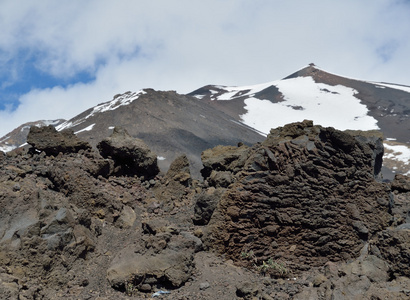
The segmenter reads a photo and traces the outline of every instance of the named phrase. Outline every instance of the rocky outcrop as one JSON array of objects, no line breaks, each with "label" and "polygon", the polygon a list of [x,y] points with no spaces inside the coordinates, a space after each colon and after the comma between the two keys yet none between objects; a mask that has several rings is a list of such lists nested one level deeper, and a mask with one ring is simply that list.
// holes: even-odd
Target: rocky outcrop
[{"label": "rocky outcrop", "polygon": [[80,150],[86,150],[91,148],[90,144],[77,138],[77,137],[72,130],[64,130],[60,132],[57,131],[54,126],[50,125],[49,126],[39,127],[33,126],[31,127],[27,137],[27,143],[31,145],[35,149],[39,151],[44,151],[48,155],[52,155],[57,156],[60,152],[65,153],[74,153]]},{"label": "rocky outcrop", "polygon": [[194,191],[191,189],[193,181],[191,177],[189,162],[186,155],[181,155],[172,162],[169,169],[165,175],[161,180],[160,184],[154,184],[152,191],[156,198],[161,204],[162,208],[170,212],[174,208],[188,205],[191,201],[191,197]]},{"label": "rocky outcrop", "polygon": [[166,174],[153,175],[143,168],[136,173],[130,170],[128,162],[137,164],[150,160],[151,154],[142,147],[137,150],[135,139],[124,137],[106,147],[113,153],[140,153],[123,160],[117,155],[103,155],[90,148],[58,153],[20,150],[0,155],[0,299],[148,299],[167,294],[173,299],[407,299],[409,294],[409,248],[408,219],[409,204],[408,177],[398,176],[391,184],[375,181],[375,148],[355,137],[305,121],[273,130],[265,142],[251,147],[240,145],[211,149],[203,153],[205,181],[192,180],[187,155],[177,157]]},{"label": "rocky outcrop", "polygon": [[113,159],[115,163],[114,167],[113,174],[118,175],[133,175],[142,176],[146,179],[152,178],[160,172],[157,163],[157,155],[151,151],[143,141],[139,139],[131,137],[125,129],[116,126],[111,136],[101,141],[97,146],[100,152],[103,157]]},{"label": "rocky outcrop", "polygon": [[[310,120],[299,123],[294,123],[271,131],[266,140],[246,150],[229,148],[224,151],[219,148],[206,157],[205,169],[209,165],[214,167],[216,171],[231,171],[234,181],[223,194],[209,223],[206,239],[207,246],[227,255],[237,261],[241,261],[246,254],[251,252],[259,263],[271,259],[286,263],[288,269],[295,273],[332,261],[348,260],[357,257],[365,242],[377,232],[386,228],[391,220],[390,209],[390,191],[386,186],[374,179],[375,168],[379,163],[380,156],[374,154],[375,148],[356,136],[333,129],[314,126]],[[209,174],[208,181],[212,182],[210,172],[205,170],[203,174]],[[226,157],[221,157],[220,153],[226,153]]]}]

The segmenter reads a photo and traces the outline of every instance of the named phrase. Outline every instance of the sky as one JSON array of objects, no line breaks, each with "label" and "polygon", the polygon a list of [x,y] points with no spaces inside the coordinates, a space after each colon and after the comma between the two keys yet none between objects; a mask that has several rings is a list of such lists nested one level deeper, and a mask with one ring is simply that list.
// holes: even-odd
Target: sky
[{"label": "sky", "polygon": [[148,88],[159,90],[175,90],[180,93],[188,93],[207,84],[230,85],[250,85],[281,79],[311,63],[329,72],[360,79],[410,85],[410,0],[404,0],[309,0],[173,0],[58,0],[0,0],[0,138],[23,123],[36,120],[69,119],[89,108],[111,99],[116,94]]}]

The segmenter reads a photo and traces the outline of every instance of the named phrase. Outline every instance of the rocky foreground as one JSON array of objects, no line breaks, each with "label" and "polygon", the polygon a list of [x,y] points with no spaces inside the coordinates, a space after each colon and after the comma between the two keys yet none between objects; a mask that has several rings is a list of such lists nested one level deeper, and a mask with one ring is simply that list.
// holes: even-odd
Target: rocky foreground
[{"label": "rocky foreground", "polygon": [[112,136],[101,141],[95,149],[69,131],[57,132],[52,127],[32,128],[28,137],[29,151],[20,149],[6,154],[0,152],[0,299],[9,299],[256,299],[410,299],[410,177],[397,175],[392,183],[384,183],[380,179],[383,150],[382,140],[374,132],[345,132],[313,125],[309,120],[272,130],[266,140],[253,146],[219,146],[202,152],[203,181],[192,180],[188,159],[183,154],[173,162],[165,175],[159,172],[156,155],[141,140],[130,137],[124,129],[116,128]]}]

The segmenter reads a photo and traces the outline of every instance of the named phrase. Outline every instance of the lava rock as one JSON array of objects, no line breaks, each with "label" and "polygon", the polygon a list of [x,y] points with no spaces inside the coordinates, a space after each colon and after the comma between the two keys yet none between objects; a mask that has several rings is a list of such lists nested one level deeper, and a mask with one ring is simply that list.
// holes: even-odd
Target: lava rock
[{"label": "lava rock", "polygon": [[[221,196],[211,217],[204,239],[205,246],[216,250],[234,260],[241,261],[240,255],[244,249],[252,250],[261,262],[270,258],[290,262],[287,267],[294,271],[302,271],[314,266],[321,266],[328,261],[339,261],[358,257],[360,250],[369,237],[388,226],[391,218],[387,204],[390,198],[390,192],[388,186],[374,179],[374,150],[364,142],[345,132],[313,125],[310,120],[291,124],[272,130],[264,142],[256,145],[239,155],[236,149],[226,149],[227,154],[223,160],[219,148],[209,151],[205,157],[208,168],[213,167],[220,171],[232,170],[234,181]],[[237,165],[242,165],[241,171],[234,173]],[[201,201],[197,202],[196,208],[199,212]]]},{"label": "lava rock", "polygon": [[152,178],[160,172],[157,163],[157,155],[149,149],[147,145],[140,139],[131,137],[126,130],[120,127],[115,127],[111,136],[101,141],[97,146],[100,152],[103,157],[113,159],[115,163],[114,175],[131,175],[144,176],[147,180]]},{"label": "lava rock", "polygon": [[91,145],[88,143],[79,139],[72,130],[64,130],[59,132],[51,125],[47,126],[41,127],[32,126],[29,133],[27,137],[27,143],[31,145],[35,149],[39,151],[44,151],[48,155],[52,155],[57,156],[60,152],[65,153],[75,153],[81,150],[86,150],[91,149]]}]

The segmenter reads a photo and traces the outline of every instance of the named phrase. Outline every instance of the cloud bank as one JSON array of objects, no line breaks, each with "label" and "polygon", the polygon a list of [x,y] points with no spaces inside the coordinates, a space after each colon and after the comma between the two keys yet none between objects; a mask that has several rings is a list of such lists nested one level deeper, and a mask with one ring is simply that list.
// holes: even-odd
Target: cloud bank
[{"label": "cloud bank", "polygon": [[408,74],[410,67],[410,5],[409,1],[364,0],[328,1],[225,0],[131,1],[124,0],[54,1],[5,0],[0,2],[0,101],[0,137],[22,123],[42,119],[69,118],[96,104],[110,100],[114,94],[148,88],[186,93],[207,84],[236,85],[248,85],[280,79],[312,62],[330,72],[362,79],[410,85]]}]

